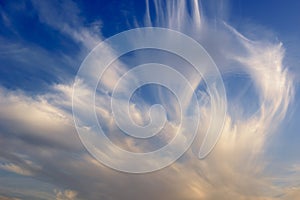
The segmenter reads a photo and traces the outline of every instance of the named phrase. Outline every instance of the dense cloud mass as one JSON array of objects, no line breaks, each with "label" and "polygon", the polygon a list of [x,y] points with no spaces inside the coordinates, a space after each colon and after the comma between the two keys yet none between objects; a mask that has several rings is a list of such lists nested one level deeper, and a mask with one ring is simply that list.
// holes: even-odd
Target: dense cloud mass
[{"label": "dense cloud mass", "polygon": [[[265,199],[299,199],[300,190],[297,186],[300,169],[296,162],[289,172],[293,175],[280,175],[268,172],[267,167],[269,163],[265,153],[267,140],[275,131],[285,117],[294,97],[294,78],[284,65],[285,47],[281,42],[272,42],[267,38],[253,41],[225,22],[221,21],[212,25],[211,21],[203,16],[197,0],[187,5],[184,1],[174,1],[163,4],[159,1],[147,2],[144,22],[133,23],[136,27],[145,26],[159,26],[177,30],[189,35],[202,44],[215,61],[225,80],[242,73],[251,83],[251,87],[254,92],[253,102],[258,104],[253,107],[244,107],[241,102],[250,102],[247,88],[242,88],[234,98],[228,97],[227,103],[228,109],[221,137],[213,151],[203,160],[197,159],[199,147],[203,139],[205,130],[209,125],[210,114],[209,104],[200,107],[201,115],[201,125],[198,136],[190,149],[177,161],[170,166],[158,171],[144,174],[131,174],[115,171],[103,165],[87,152],[80,140],[75,128],[72,112],[72,84],[75,76],[74,69],[94,46],[103,40],[99,27],[99,19],[91,27],[85,24],[79,5],[71,1],[58,2],[54,1],[27,1],[19,5],[9,2],[9,10],[1,8],[1,19],[7,31],[19,35],[13,20],[15,12],[24,12],[30,6],[33,14],[40,23],[73,42],[77,47],[76,56],[71,52],[56,52],[38,45],[34,42],[28,42],[21,35],[16,42],[1,36],[1,50],[10,47],[14,49],[7,53],[11,63],[24,66],[30,71],[35,71],[39,65],[43,65],[42,73],[57,77],[54,82],[39,81],[40,85],[45,85],[42,92],[28,92],[23,88],[0,87],[0,199],[57,199],[61,200],[84,199],[203,199],[207,200],[224,199]],[[116,137],[118,130],[109,107],[110,92],[118,80],[128,69],[125,63],[117,60],[108,71],[101,81],[106,91],[98,91],[96,112],[108,132],[108,137],[123,148],[137,152],[154,148],[152,144],[144,143],[138,144],[133,139]],[[135,98],[136,102],[130,105],[132,116],[137,123],[143,124],[149,105],[141,99]],[[181,68],[177,69],[184,74],[199,95],[209,101],[209,97],[198,88],[204,81],[189,67]],[[156,95],[173,116],[178,116],[179,112],[172,94],[156,91]],[[168,141],[178,127],[170,121],[159,141],[163,143]],[[273,180],[282,180],[288,184],[278,184]],[[93,92],[86,88],[82,93]],[[181,94],[190,97],[183,89]],[[88,106],[82,101],[82,109]],[[113,50],[108,48],[109,53],[114,54]],[[1,53],[0,58],[4,59],[5,55]],[[160,59],[169,59],[163,55]]]}]

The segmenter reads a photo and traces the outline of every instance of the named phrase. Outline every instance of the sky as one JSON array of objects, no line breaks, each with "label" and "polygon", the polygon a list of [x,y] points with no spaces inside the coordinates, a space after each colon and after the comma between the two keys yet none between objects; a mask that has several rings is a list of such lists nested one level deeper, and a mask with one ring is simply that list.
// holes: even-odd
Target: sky
[{"label": "sky", "polygon": [[[10,1],[0,0],[0,200],[22,199],[61,200],[88,199],[197,199],[210,200],[223,199],[252,200],[300,199],[300,130],[298,122],[300,118],[300,66],[300,2],[295,0],[281,1],[277,0],[253,1],[232,0],[212,1],[107,0],[49,1],[27,0]],[[190,62],[164,50],[145,49],[135,50],[121,56],[112,63],[100,79],[98,75],[102,60],[94,56],[97,51],[104,59],[118,55],[118,48],[102,42],[123,31],[145,27],[167,28],[187,36],[201,45],[213,61],[221,78],[211,84],[195,70]],[[131,157],[114,149],[106,148],[106,143],[99,139],[98,133],[86,138],[80,130],[96,131],[93,127],[87,125],[91,120],[89,113],[92,109],[107,138],[122,149],[136,153],[153,151],[173,142],[178,132],[181,137],[173,146],[172,153],[183,151],[182,141],[188,141],[193,129],[195,116],[199,116],[200,124],[195,131],[197,135],[190,146],[173,162],[161,167],[169,158],[164,154],[154,160],[129,161]],[[164,121],[164,126],[156,137],[138,139],[125,134],[125,130],[131,130],[133,121],[140,126]],[[205,132],[215,127],[220,133],[217,143],[205,158],[199,159],[199,149],[205,138]],[[154,62],[170,66],[177,73],[170,75],[164,75],[173,71],[160,71],[154,66],[146,73],[130,74],[137,65]],[[134,91],[127,104],[125,96],[131,95],[130,88],[139,81],[139,77],[160,79],[175,91],[168,91],[169,87],[147,84]],[[143,32],[137,32],[131,40],[121,41],[120,46],[136,46]],[[177,44],[173,37],[162,39],[162,34],[153,40],[153,44]],[[129,173],[133,169],[141,169],[140,166],[153,166],[159,170],[149,170],[145,173]],[[161,108],[153,109],[152,104],[160,104],[165,108],[166,116],[160,114]],[[114,97],[115,85],[127,74],[120,87]],[[114,98],[118,110],[114,110],[110,101]],[[189,87],[184,87],[180,77],[189,82]],[[139,127],[137,135],[147,130]],[[188,48],[187,42],[178,49]],[[111,164],[100,162],[103,157]],[[127,171],[120,171],[118,167],[125,167]],[[216,89],[218,96],[211,96]],[[95,88],[88,84],[97,83]],[[83,142],[88,138],[92,143]],[[221,109],[213,110],[214,106]],[[103,44],[103,49],[98,49]],[[111,150],[112,154],[106,155]]]}]

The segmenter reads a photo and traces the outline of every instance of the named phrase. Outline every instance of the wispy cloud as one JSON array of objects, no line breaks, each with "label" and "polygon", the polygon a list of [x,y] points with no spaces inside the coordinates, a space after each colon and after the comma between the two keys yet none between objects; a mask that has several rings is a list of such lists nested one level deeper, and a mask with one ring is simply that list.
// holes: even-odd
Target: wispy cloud
[{"label": "wispy cloud", "polygon": [[[263,39],[256,41],[251,40],[226,23],[211,26],[201,14],[197,0],[191,3],[192,13],[188,13],[185,1],[163,5],[159,1],[155,1],[156,22],[152,20],[149,8],[146,14],[145,25],[159,25],[181,31],[190,35],[202,43],[213,57],[223,74],[234,74],[242,72],[249,76],[256,90],[260,105],[257,111],[252,111],[253,115],[247,117],[242,114],[233,118],[232,113],[244,109],[235,104],[234,109],[226,115],[224,127],[221,138],[212,153],[204,160],[196,160],[198,148],[201,142],[211,114],[207,106],[201,107],[203,129],[199,129],[199,137],[190,150],[173,165],[154,173],[133,175],[117,172],[102,165],[88,154],[81,143],[75,129],[71,110],[72,84],[68,83],[50,84],[47,91],[42,94],[29,94],[21,90],[11,90],[1,87],[0,95],[0,169],[29,177],[42,182],[49,183],[57,189],[47,194],[23,194],[30,198],[51,199],[169,199],[276,199],[296,199],[299,195],[299,185],[278,186],[272,181],[277,174],[271,175],[266,173],[267,158],[265,152],[268,138],[284,118],[294,96],[294,86],[293,77],[283,63],[285,53],[284,44],[270,42]],[[102,39],[100,33],[84,26],[80,14],[80,9],[71,0],[62,3],[33,1],[32,4],[40,22],[46,24],[76,42],[82,50],[79,54],[84,55]],[[103,121],[112,139],[125,148],[135,151],[140,151],[150,147],[145,144],[137,145],[134,140],[114,136],[118,131],[109,108],[109,93],[119,78],[127,69],[124,63],[118,62],[106,73],[106,79],[102,80],[106,91],[97,91],[97,113]],[[43,60],[48,68],[63,61],[59,66],[78,64],[80,59],[72,61],[72,55],[58,56],[43,48],[20,43],[20,52],[4,52],[13,60],[20,62],[28,62],[38,64]],[[148,104],[139,100],[140,107],[131,106],[132,114],[137,121],[144,124]],[[198,87],[203,81],[200,76],[196,76],[191,69],[176,67],[184,72],[195,88],[201,93]],[[160,100],[175,111],[171,113],[176,115],[178,111],[170,105],[171,94],[160,94],[161,91],[156,93]],[[177,127],[172,123],[165,131],[166,136],[158,139],[167,142]],[[1,15],[8,27],[12,26],[5,12]],[[92,91],[84,87],[82,93]],[[166,6],[168,12],[162,11],[162,6]],[[82,109],[86,109],[86,103],[82,102]],[[241,102],[247,97],[240,96]],[[107,49],[113,55],[115,51]],[[293,179],[288,175],[287,180]],[[299,171],[297,165],[294,170]],[[188,95],[182,91],[182,95]]]}]

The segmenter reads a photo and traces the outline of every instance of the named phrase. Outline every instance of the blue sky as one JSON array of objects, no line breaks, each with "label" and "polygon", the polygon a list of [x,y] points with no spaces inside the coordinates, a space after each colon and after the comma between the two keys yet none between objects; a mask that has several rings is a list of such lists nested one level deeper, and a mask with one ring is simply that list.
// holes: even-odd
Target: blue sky
[{"label": "blue sky", "polygon": [[[0,1],[0,182],[0,199],[142,199],[221,199],[298,199],[300,195],[299,122],[300,114],[299,98],[300,62],[300,4],[297,0],[281,1],[249,1],[235,0],[213,1],[177,1],[173,4],[167,1],[114,0],[76,1],[51,1]],[[168,28],[187,34],[201,44],[210,55],[218,67],[224,82],[227,98],[227,112],[224,118],[224,127],[219,141],[210,155],[204,160],[197,160],[197,153],[205,128],[209,126],[208,119],[211,113],[206,104],[200,105],[202,120],[198,138],[187,152],[175,163],[159,171],[145,174],[135,175],[115,171],[98,162],[84,147],[77,134],[72,114],[72,88],[77,73],[82,63],[92,49],[103,40],[123,31],[146,26],[151,26]],[[115,62],[101,83],[106,88],[97,92],[97,116],[112,141],[125,149],[132,151],[152,150],[169,142],[174,133],[179,115],[176,98],[164,88],[153,86],[143,86],[134,95],[130,107],[134,120],[142,124],[149,121],[147,111],[152,103],[160,103],[166,108],[168,115],[167,126],[159,136],[148,141],[138,141],[122,135],[114,121],[107,99],[111,97],[112,85],[127,71],[135,65],[145,62],[158,62],[172,66],[190,80],[199,99],[209,99],[205,84],[185,61],[165,52],[147,50],[133,52]],[[181,91],[181,96],[188,95],[185,91]],[[82,90],[84,95],[90,90]],[[115,54],[112,49],[108,53]]]}]

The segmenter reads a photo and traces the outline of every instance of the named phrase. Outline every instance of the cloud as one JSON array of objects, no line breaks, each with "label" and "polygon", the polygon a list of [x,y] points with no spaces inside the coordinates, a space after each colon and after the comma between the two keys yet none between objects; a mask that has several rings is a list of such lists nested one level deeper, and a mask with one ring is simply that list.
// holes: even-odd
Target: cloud
[{"label": "cloud", "polygon": [[[101,165],[83,151],[83,147],[78,141],[72,122],[72,118],[68,112],[70,96],[70,87],[65,85],[56,85],[55,88],[58,93],[30,98],[21,92],[13,92],[2,89],[1,122],[9,121],[9,124],[15,124],[13,131],[2,123],[3,141],[2,150],[7,149],[5,158],[11,160],[12,152],[24,153],[42,168],[34,171],[39,180],[49,180],[54,184],[62,185],[62,187],[71,188],[78,191],[78,197],[96,199],[102,196],[109,199],[144,197],[146,190],[148,199],[164,197],[169,199],[170,195],[162,191],[170,190],[174,191],[172,198],[176,199],[188,198],[195,199],[199,197],[205,199],[217,199],[225,196],[229,198],[243,199],[245,196],[249,199],[266,199],[270,194],[264,194],[261,188],[268,190],[274,188],[262,174],[263,162],[259,159],[264,145],[264,135],[269,126],[268,122],[272,116],[263,117],[259,115],[243,122],[232,122],[229,115],[226,119],[226,123],[222,137],[212,154],[206,159],[202,161],[196,160],[193,154],[189,153],[183,159],[187,160],[182,163],[177,163],[157,173],[139,176],[133,176],[115,172]],[[124,185],[129,188],[136,187],[135,192],[130,192]],[[62,192],[57,196],[61,197],[66,194]],[[115,190],[119,191],[119,195],[114,193]],[[160,189],[154,186],[160,184]],[[34,138],[38,142],[31,142]],[[18,155],[18,159],[24,159]]]},{"label": "cloud", "polygon": [[[98,26],[91,28],[87,28],[82,25],[84,22],[80,16],[80,10],[77,6],[73,1],[66,1],[60,2],[56,1],[52,2],[44,2],[33,0],[32,3],[34,7],[38,13],[39,19],[42,23],[45,23],[63,33],[69,36],[76,41],[81,43],[89,50],[99,43],[99,30],[97,30]],[[68,12],[65,12],[65,9],[68,9]],[[98,25],[95,22],[94,25]]]},{"label": "cloud", "polygon": [[0,199],[3,200],[21,200],[18,198],[13,198],[2,196],[0,196]]},{"label": "cloud", "polygon": [[[153,173],[135,175],[117,172],[106,167],[95,160],[84,148],[80,141],[74,126],[71,108],[72,92],[72,85],[64,83],[51,85],[49,90],[43,94],[30,95],[25,91],[0,88],[0,147],[1,169],[22,175],[31,177],[39,183],[30,189],[39,190],[41,186],[36,186],[41,182],[51,184],[55,189],[42,194],[27,193],[22,190],[20,195],[45,199],[153,199],[203,199],[207,200],[222,199],[277,199],[282,196],[287,199],[297,197],[299,190],[296,186],[281,187],[271,182],[275,175],[268,175],[266,165],[268,160],[265,154],[265,147],[268,137],[285,116],[288,108],[293,98],[293,79],[288,70],[283,66],[284,52],[283,44],[263,41],[252,41],[227,24],[219,25],[217,30],[204,21],[196,1],[192,4],[193,14],[188,16],[184,3],[168,4],[167,14],[158,16],[154,25],[158,24],[188,33],[203,42],[220,67],[222,73],[234,74],[242,71],[249,75],[257,90],[260,105],[259,110],[248,118],[241,114],[236,118],[232,117],[230,112],[227,114],[221,138],[212,153],[204,160],[197,159],[199,145],[203,138],[205,128],[207,128],[211,114],[207,105],[200,108],[202,116],[201,120],[202,126],[199,132],[199,136],[190,150],[173,165]],[[94,31],[83,27],[80,17],[80,11],[76,4],[70,1],[64,1],[62,5],[56,3],[32,1],[34,6],[38,13],[39,20],[82,44],[82,48],[90,49],[101,39]],[[109,93],[119,78],[126,70],[126,65],[120,62],[115,64],[107,73],[106,77],[103,81],[106,90],[97,92],[97,113],[108,131],[108,136],[116,143],[125,148],[135,151],[139,151],[152,148],[151,144],[144,143],[138,144],[134,140],[122,137],[115,137],[119,133],[110,110]],[[150,107],[143,101],[138,98],[136,103],[130,106],[132,114],[138,122],[143,123],[148,120],[142,118]],[[189,79],[199,94],[203,94],[198,87],[203,80],[187,67],[181,69]],[[165,136],[160,137],[158,141],[165,142],[170,139],[177,127],[172,123],[165,131]],[[158,98],[166,105],[176,103],[170,100],[170,94],[159,93]],[[187,16],[190,20],[186,26],[197,27],[190,31],[183,25]],[[90,105],[83,101],[79,105],[86,111]],[[91,93],[90,88],[82,87],[81,94]],[[161,13],[161,6],[157,0],[155,11]],[[16,193],[12,187],[4,193]],[[148,18],[145,23],[152,24],[148,10]],[[89,70],[89,76],[93,77],[93,70]],[[173,116],[179,113],[174,107]],[[245,109],[236,104],[235,109]],[[108,53],[114,54],[113,50],[108,48]],[[181,7],[177,15],[177,6]],[[67,6],[70,12],[64,12]],[[189,96],[182,90],[182,95]],[[240,101],[247,97],[241,96]],[[287,180],[293,179],[288,175]],[[94,60],[94,64],[100,61]],[[233,62],[235,67],[230,66]],[[194,35],[199,32],[199,36]]]},{"label": "cloud", "polygon": [[[5,31],[0,35],[0,57],[3,66],[1,69],[1,84],[6,87],[16,89],[20,88],[29,92],[38,93],[49,89],[49,85],[57,83],[69,83],[73,81],[73,77],[76,73],[80,63],[91,49],[101,41],[100,27],[97,25],[101,22],[96,22],[91,25],[85,25],[80,15],[80,10],[74,2],[70,1],[63,1],[63,3],[55,2],[50,3],[35,1],[23,2],[17,5],[13,2],[7,2],[1,9],[1,19],[0,23]],[[18,23],[23,20],[23,24],[29,24],[34,21],[35,31],[31,32],[31,26],[23,26]],[[67,8],[70,12],[64,12]],[[24,77],[31,77],[30,80]]]},{"label": "cloud", "polygon": [[2,164],[0,167],[1,169],[9,171],[22,175],[28,176],[32,175],[31,172],[25,169],[23,169],[19,166],[14,164]]},{"label": "cloud", "polygon": [[76,191],[70,190],[65,190],[63,191],[55,191],[56,193],[56,200],[72,200],[76,199],[77,193]]}]

